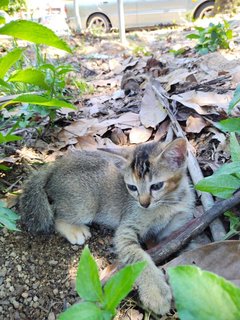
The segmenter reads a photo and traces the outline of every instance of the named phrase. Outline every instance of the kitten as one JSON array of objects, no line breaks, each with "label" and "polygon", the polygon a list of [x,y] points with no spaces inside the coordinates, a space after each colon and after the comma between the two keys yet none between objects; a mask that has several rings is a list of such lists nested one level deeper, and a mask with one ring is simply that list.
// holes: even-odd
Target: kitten
[{"label": "kitten", "polygon": [[185,139],[177,139],[164,147],[158,142],[151,142],[127,148],[111,149],[105,149],[92,152],[84,151],[74,153],[70,156],[64,157],[33,175],[25,185],[19,204],[23,222],[30,233],[49,233],[55,229],[72,243],[81,245],[91,236],[88,225],[93,222],[106,225],[117,230],[114,241],[119,260],[125,264],[146,260],[148,265],[137,280],[140,298],[145,306],[159,314],[164,314],[169,311],[171,304],[171,293],[170,288],[165,281],[162,271],[156,267],[150,256],[141,247],[139,241],[146,240],[150,234],[158,234],[158,238],[165,237],[191,219],[194,205],[194,196],[189,184],[186,172],[187,147]]}]

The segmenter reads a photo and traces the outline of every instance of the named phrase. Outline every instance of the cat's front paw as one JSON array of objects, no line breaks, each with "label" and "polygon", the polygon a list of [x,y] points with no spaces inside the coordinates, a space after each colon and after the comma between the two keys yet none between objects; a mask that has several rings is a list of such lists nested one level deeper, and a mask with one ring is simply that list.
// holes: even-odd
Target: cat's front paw
[{"label": "cat's front paw", "polygon": [[91,234],[89,230],[89,227],[85,225],[72,225],[67,223],[63,221],[58,220],[55,224],[55,229],[66,238],[71,244],[76,245],[74,244],[82,245],[86,242],[85,241],[91,237]]},{"label": "cat's front paw", "polygon": [[152,274],[152,272],[145,273],[142,277],[140,275],[140,282],[138,283],[139,287],[139,295],[140,299],[145,307],[153,311],[154,313],[164,315],[170,311],[171,305],[172,295],[170,287],[166,282],[162,273],[161,270],[155,270]]}]

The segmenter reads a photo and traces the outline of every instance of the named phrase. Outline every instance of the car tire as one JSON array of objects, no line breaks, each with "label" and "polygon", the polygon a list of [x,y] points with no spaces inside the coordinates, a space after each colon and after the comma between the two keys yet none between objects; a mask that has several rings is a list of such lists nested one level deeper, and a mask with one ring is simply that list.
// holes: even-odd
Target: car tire
[{"label": "car tire", "polygon": [[88,19],[87,25],[88,29],[92,29],[97,28],[102,29],[102,31],[107,32],[109,32],[111,28],[111,25],[109,19],[104,15],[100,13],[96,13],[96,14],[91,15]]},{"label": "car tire", "polygon": [[205,17],[208,17],[213,16],[214,2],[215,1],[207,1],[198,7],[194,14],[194,19],[201,19]]}]

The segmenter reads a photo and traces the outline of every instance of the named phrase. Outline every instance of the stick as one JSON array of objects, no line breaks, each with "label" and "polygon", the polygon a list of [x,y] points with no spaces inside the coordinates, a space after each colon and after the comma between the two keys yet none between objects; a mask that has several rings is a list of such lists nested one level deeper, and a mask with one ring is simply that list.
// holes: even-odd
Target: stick
[{"label": "stick", "polygon": [[[193,219],[170,235],[164,240],[154,247],[148,250],[147,251],[157,266],[163,263],[163,261],[178,251],[193,238],[202,233],[209,225],[212,221],[227,211],[239,204],[240,204],[240,190],[238,190],[232,197],[226,200],[217,201],[212,208],[206,211],[206,213],[202,215],[197,218]],[[118,264],[114,264],[104,270],[102,274],[102,284],[105,284],[108,279],[119,270],[121,266]]]},{"label": "stick", "polygon": [[[158,99],[165,108],[171,121],[172,127],[177,137],[182,137],[186,138],[185,134],[182,129],[180,125],[176,119],[170,105],[169,101],[171,98],[167,96],[166,92],[162,87],[159,81],[155,79],[151,79],[152,87]],[[188,169],[191,177],[194,184],[198,183],[200,180],[204,178],[203,174],[197,161],[191,150],[191,146],[188,141],[188,149],[189,153],[188,160]],[[217,221],[212,222],[210,226],[211,231],[214,241],[218,241],[224,238],[226,233],[224,228],[220,220],[215,220]],[[214,205],[214,201],[212,196],[208,193],[204,193],[197,191],[201,198],[202,203],[205,210],[207,210]],[[173,102],[173,105],[177,102]]]},{"label": "stick", "polygon": [[190,221],[185,225],[174,232],[163,241],[154,247],[147,251],[157,265],[161,264],[164,260],[174,253],[180,249],[190,240],[204,231],[212,221],[221,215],[235,206],[240,203],[240,190],[238,190],[231,198],[224,200],[216,202],[212,208],[208,210],[202,215]]}]

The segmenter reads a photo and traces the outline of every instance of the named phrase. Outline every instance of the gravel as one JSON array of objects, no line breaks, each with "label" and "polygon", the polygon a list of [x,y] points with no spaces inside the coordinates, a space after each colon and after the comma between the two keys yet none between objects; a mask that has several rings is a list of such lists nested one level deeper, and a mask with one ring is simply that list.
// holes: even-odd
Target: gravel
[{"label": "gravel", "polygon": [[[62,311],[79,300],[75,287],[76,272],[79,259],[83,246],[73,246],[64,239],[58,235],[32,237],[24,232],[10,232],[3,228],[0,232],[0,320],[55,320]],[[89,241],[89,246],[91,251],[97,262],[99,269],[104,269],[108,264],[113,262],[114,258],[112,251],[112,233],[95,225],[92,231],[92,237]]]}]

